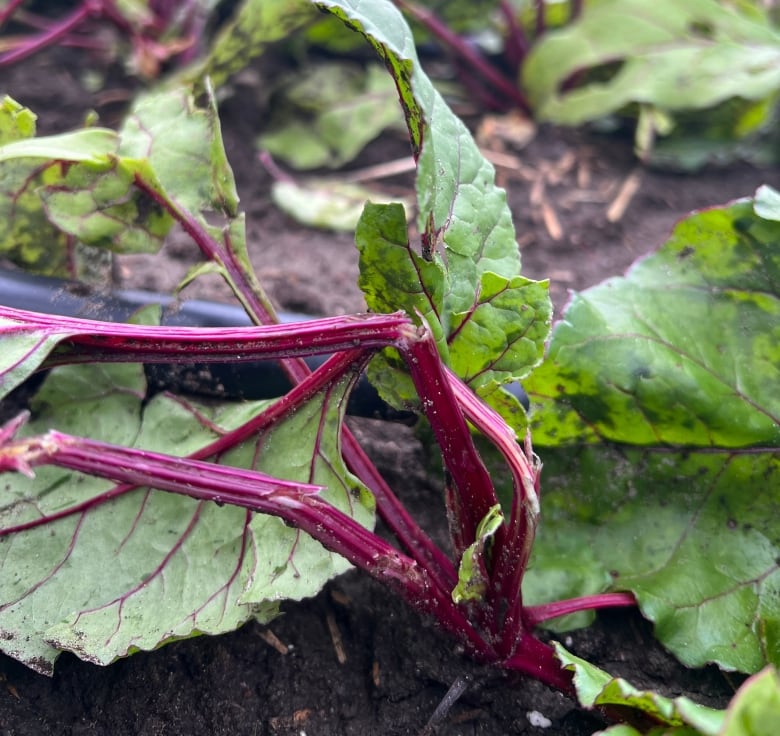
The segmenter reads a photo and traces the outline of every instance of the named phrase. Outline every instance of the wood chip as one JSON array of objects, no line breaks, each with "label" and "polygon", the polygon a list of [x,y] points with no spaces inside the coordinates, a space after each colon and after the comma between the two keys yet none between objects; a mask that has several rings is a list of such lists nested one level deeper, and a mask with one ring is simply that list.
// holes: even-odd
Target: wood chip
[{"label": "wood chip", "polygon": [[270,646],[283,655],[287,655],[289,652],[289,648],[269,629],[264,629],[258,635]]},{"label": "wood chip", "polygon": [[344,649],[341,634],[334,616],[332,612],[329,610],[326,614],[326,620],[329,631],[338,662],[342,665],[346,663],[347,659],[346,653]]},{"label": "wood chip", "polygon": [[375,180],[403,174],[413,172],[417,166],[411,157],[403,157],[403,158],[366,167],[343,173],[333,178],[341,182],[355,183]]},{"label": "wood chip", "polygon": [[555,186],[561,183],[566,176],[573,168],[578,160],[575,152],[570,150],[564,153],[557,162],[553,164],[546,176],[548,183]]},{"label": "wood chip", "polygon": [[373,683],[376,688],[379,688],[381,683],[381,671],[379,662],[375,660],[372,665],[371,677]]},{"label": "wood chip", "polygon": [[560,240],[563,236],[563,230],[557,215],[554,209],[546,199],[544,199],[541,204],[542,218],[546,229],[551,238],[556,241]]},{"label": "wood chip", "polygon": [[273,717],[269,719],[268,723],[273,733],[289,732],[292,729],[299,729],[307,724],[310,719],[313,712],[312,709],[306,708],[297,710],[290,715]]},{"label": "wood chip", "polygon": [[609,206],[607,210],[606,217],[608,221],[613,223],[621,220],[629,206],[633,198],[641,186],[641,173],[637,170],[628,175],[621,185],[619,190],[615,198]]},{"label": "wood chip", "polygon": [[537,176],[537,172],[531,167],[524,164],[518,156],[498,151],[485,148],[481,148],[480,151],[485,158],[496,167],[508,170],[513,173],[517,173],[522,178],[528,180],[532,180]]},{"label": "wood chip", "polygon": [[349,596],[341,591],[334,589],[330,591],[331,599],[336,603],[344,607],[349,607],[351,604],[351,600]]},{"label": "wood chip", "polygon": [[581,158],[578,162],[576,175],[577,187],[582,190],[585,190],[589,188],[591,184],[591,169],[589,160],[585,158]]}]

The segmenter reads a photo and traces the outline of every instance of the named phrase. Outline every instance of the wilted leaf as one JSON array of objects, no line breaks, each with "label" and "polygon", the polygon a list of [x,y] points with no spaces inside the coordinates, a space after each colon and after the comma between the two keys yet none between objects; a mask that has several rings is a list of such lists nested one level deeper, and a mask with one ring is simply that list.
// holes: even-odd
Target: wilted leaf
[{"label": "wilted leaf", "polygon": [[338,231],[354,232],[367,201],[378,202],[398,202],[398,197],[392,198],[357,184],[321,179],[309,179],[304,182],[279,181],[274,183],[272,189],[272,199],[278,207],[298,222],[306,226]]},{"label": "wilted leaf", "polygon": [[187,70],[183,76],[185,80],[208,79],[216,88],[224,85],[232,75],[245,68],[254,59],[260,56],[272,43],[283,39],[312,19],[314,15],[311,3],[304,0],[243,0],[234,18],[224,26],[212,44],[207,59],[192,70]]},{"label": "wilted leaf", "polygon": [[194,215],[211,209],[230,216],[236,215],[238,200],[233,174],[227,160],[222,141],[220,124],[213,95],[208,94],[206,107],[199,107],[190,92],[184,88],[168,91],[147,93],[136,101],[120,132],[119,154],[130,159],[147,160],[166,196]]}]

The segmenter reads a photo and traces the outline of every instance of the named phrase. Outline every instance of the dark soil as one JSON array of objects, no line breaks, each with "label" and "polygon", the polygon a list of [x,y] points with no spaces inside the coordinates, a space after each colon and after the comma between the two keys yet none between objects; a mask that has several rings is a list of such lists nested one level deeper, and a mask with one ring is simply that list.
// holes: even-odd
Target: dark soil
[{"label": "dark soil", "polygon": [[[226,636],[183,641],[100,669],[64,654],[53,678],[42,677],[0,654],[0,734],[192,734],[310,734],[419,734],[452,683],[466,676],[471,685],[435,731],[441,734],[522,734],[547,733],[581,735],[595,732],[604,722],[536,682],[481,668],[460,656],[455,644],[365,576],[354,571],[331,583],[316,599],[286,607],[286,614],[266,628],[253,624]],[[510,158],[498,169],[514,212],[526,275],[551,279],[554,299],[559,312],[569,289],[583,289],[621,271],[665,240],[675,221],[690,210],[752,194],[760,183],[780,184],[779,170],[760,171],[743,164],[684,177],[638,168],[628,140],[591,138],[579,133],[542,128],[522,150],[497,134],[491,121],[475,116],[469,120],[484,127],[486,145]],[[273,207],[269,195],[270,177],[257,162],[253,141],[263,123],[264,111],[246,88],[222,103],[223,127],[248,221],[251,255],[260,278],[280,307],[319,315],[361,310],[363,301],[355,285],[358,270],[351,237],[303,229]],[[722,707],[738,683],[714,669],[687,671],[653,641],[651,626],[636,613],[614,612],[600,615],[594,627],[566,636],[566,645],[576,653],[636,683]],[[61,50],[34,58],[3,76],[0,88],[39,113],[43,133],[72,128],[90,106],[98,110],[105,124],[115,124],[131,92],[123,80],[91,96],[79,82],[85,55]],[[437,478],[427,476],[422,449],[410,428],[362,419],[353,424],[381,468],[411,508],[439,536],[444,524]],[[125,257],[117,272],[121,284],[170,291],[193,262],[193,248],[176,236],[159,258]],[[369,148],[356,167],[409,154],[404,142],[388,137]],[[229,295],[221,283],[200,284],[198,296],[227,300]],[[391,184],[408,189],[409,181],[400,177]]]}]

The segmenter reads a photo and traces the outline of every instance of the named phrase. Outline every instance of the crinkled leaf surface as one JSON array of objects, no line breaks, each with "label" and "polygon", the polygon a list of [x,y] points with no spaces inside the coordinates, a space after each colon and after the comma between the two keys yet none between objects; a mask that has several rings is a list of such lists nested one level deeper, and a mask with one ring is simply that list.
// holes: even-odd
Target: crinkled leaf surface
[{"label": "crinkled leaf surface", "polygon": [[61,186],[66,178],[67,167],[63,163],[87,163],[108,167],[108,156],[116,150],[117,138],[114,132],[102,129],[88,129],[70,133],[40,138],[20,137],[0,147],[0,253],[29,270],[49,275],[73,276],[70,266],[74,256],[68,236],[48,219],[40,194],[42,188]]},{"label": "crinkled leaf surface", "polygon": [[[715,736],[720,733],[725,713],[700,705],[685,697],[669,698],[654,692],[639,690],[622,678],[614,678],[607,673],[565,650],[561,645],[554,643],[556,654],[562,665],[574,673],[574,682],[580,703],[587,708],[599,706],[620,706],[640,711],[659,724],[659,729],[654,729],[649,733],[689,736],[696,734]],[[629,735],[640,733],[632,728],[624,731],[608,729],[605,733]]]},{"label": "crinkled leaf surface", "polygon": [[780,223],[757,216],[749,199],[725,207],[702,211],[681,222],[663,249],[635,265],[624,278],[616,278],[575,296],[554,332],[545,363],[525,384],[535,408],[533,422],[535,444],[547,446],[602,439],[638,445],[666,444],[708,447],[780,446],[780,311]]},{"label": "crinkled leaf surface", "polygon": [[[661,0],[651,3],[640,0],[604,0],[590,5],[575,23],[546,35],[532,50],[523,66],[523,83],[540,118],[560,123],[577,124],[605,116],[631,103],[647,104],[666,110],[703,109],[731,98],[757,100],[770,96],[780,87],[780,34],[763,14],[748,14],[731,5],[713,0]],[[581,86],[567,88],[564,83],[575,73],[597,69],[612,66],[612,76],[606,80],[597,78]]]},{"label": "crinkled leaf surface", "polygon": [[69,166],[63,179],[56,184],[42,187],[40,193],[48,220],[64,233],[75,237],[87,244],[107,248],[118,253],[157,252],[162,246],[165,238],[173,223],[172,217],[152,199],[134,188],[136,176],[143,178],[151,184],[156,184],[154,173],[146,161],[113,157],[100,164],[82,163]]},{"label": "crinkled leaf surface", "polygon": [[[395,80],[406,119],[417,167],[418,228],[423,244],[419,252],[408,242],[406,222],[401,208],[368,206],[356,233],[361,263],[361,284],[371,310],[385,312],[403,308],[413,315],[417,310],[425,317],[438,341],[442,356],[504,413],[513,414],[512,423],[519,428],[525,423],[521,407],[504,393],[496,394],[500,384],[523,377],[538,362],[549,329],[550,307],[546,284],[530,281],[520,276],[520,258],[505,192],[496,186],[493,167],[481,154],[464,124],[453,114],[419,65],[411,32],[391,2],[318,2],[364,35],[382,57]],[[372,365],[372,376],[385,396],[393,402],[413,400],[407,380],[387,361]]]},{"label": "crinkled leaf surface", "polygon": [[[106,503],[34,529],[0,537],[0,640],[4,651],[42,672],[50,672],[60,650],[72,651],[87,660],[104,664],[139,649],[149,650],[176,638],[228,631],[255,617],[264,621],[275,615],[279,599],[313,596],[329,578],[348,567],[343,558],[324,551],[318,542],[272,518],[150,489],[136,489]],[[160,394],[145,405],[143,370],[137,365],[60,368],[51,374],[35,401],[36,419],[26,432],[37,433],[52,427],[113,442],[144,448],[171,448],[183,455],[194,451],[246,421],[262,407],[257,402],[204,407]],[[346,471],[340,456],[339,435],[345,399],[343,384],[323,393],[262,435],[219,457],[222,463],[325,486],[324,497],[368,526],[372,523],[371,502],[366,491]],[[69,508],[111,488],[109,482],[46,466],[32,480],[20,475],[6,476],[0,489],[0,527],[9,527]]]},{"label": "crinkled leaf surface", "polygon": [[[757,217],[749,200],[696,214],[678,225],[671,240],[657,253],[635,265],[625,278],[613,279],[576,297],[554,332],[547,362],[525,383],[536,409],[532,418],[536,446],[545,463],[542,524],[526,584],[527,603],[611,589],[634,591],[644,614],[655,622],[658,638],[688,666],[714,662],[725,668],[754,673],[767,662],[780,663],[780,395],[780,223]],[[567,556],[575,561],[563,575],[545,579]]]}]

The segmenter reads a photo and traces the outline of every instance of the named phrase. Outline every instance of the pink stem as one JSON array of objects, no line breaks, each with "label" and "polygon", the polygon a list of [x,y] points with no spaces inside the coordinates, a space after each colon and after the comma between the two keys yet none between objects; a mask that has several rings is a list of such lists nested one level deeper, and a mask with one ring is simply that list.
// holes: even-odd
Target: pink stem
[{"label": "pink stem", "polygon": [[51,430],[45,435],[7,443],[0,450],[0,470],[30,471],[31,466],[54,465],[127,484],[142,485],[203,500],[230,504],[278,517],[310,535],[330,550],[342,556],[397,592],[417,610],[434,616],[444,629],[462,639],[471,653],[485,661],[495,661],[496,655],[448,596],[431,583],[426,570],[350,517],[319,497],[320,487],[298,482],[281,480],[258,472],[104,443]]},{"label": "pink stem", "polygon": [[0,27],[2,27],[10,18],[17,9],[22,5],[25,0],[10,0],[7,4],[0,12]]},{"label": "pink stem", "polygon": [[396,5],[413,17],[442,42],[447,48],[465,61],[499,92],[526,114],[531,114],[530,104],[514,82],[507,79],[478,52],[441,22],[431,11],[404,0],[394,0]]},{"label": "pink stem", "polygon": [[54,43],[66,35],[88,18],[100,12],[100,2],[86,0],[76,10],[64,19],[51,25],[47,31],[31,39],[24,41],[15,48],[0,57],[0,66],[9,65],[31,56],[45,47]]},{"label": "pink stem", "polygon": [[[418,562],[429,570],[432,581],[444,591],[452,590],[456,576],[453,565],[411,517],[397,498],[347,427],[343,427],[343,451],[348,467],[375,495],[379,515],[400,542]],[[239,300],[255,323],[269,325],[278,322],[270,302],[257,296],[261,291],[252,274],[247,272],[230,248],[226,248],[214,241],[191,215],[163,196],[141,178],[137,176],[135,184],[156,201],[181,223],[185,230],[191,236],[207,259],[224,265],[228,273],[228,282]],[[279,362],[292,383],[300,383],[311,371],[302,359],[295,358],[285,358]]]},{"label": "pink stem", "polygon": [[567,615],[584,611],[616,607],[636,607],[637,603],[636,599],[632,593],[624,592],[616,592],[591,595],[534,606],[524,607],[523,614],[526,625],[531,628],[545,621]]},{"label": "pink stem", "polygon": [[471,434],[455,397],[451,380],[443,365],[433,338],[428,328],[423,327],[418,335],[408,335],[400,340],[397,347],[405,357],[411,376],[422,402],[423,411],[426,415],[442,452],[443,460],[453,480],[452,507],[447,510],[453,517],[453,532],[458,559],[467,546],[474,542],[477,527],[493,506],[498,503],[492,481],[473,442]]}]

